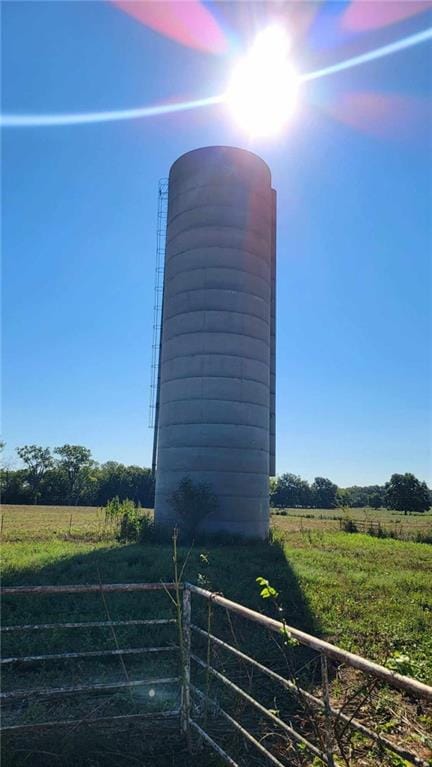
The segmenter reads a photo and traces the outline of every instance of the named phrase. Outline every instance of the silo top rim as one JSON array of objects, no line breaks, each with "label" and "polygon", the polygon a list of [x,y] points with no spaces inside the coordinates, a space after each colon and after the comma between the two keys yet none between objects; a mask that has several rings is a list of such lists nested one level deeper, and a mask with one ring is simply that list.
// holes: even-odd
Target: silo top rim
[{"label": "silo top rim", "polygon": [[249,157],[252,162],[260,166],[264,169],[268,175],[270,185],[271,183],[271,172],[267,163],[257,154],[248,150],[242,148],[225,145],[211,145],[213,146],[200,147],[189,151],[183,154],[175,160],[170,169],[169,176],[171,178],[178,165],[183,163],[185,159],[194,155],[199,155],[200,153],[210,155],[219,151],[226,151],[227,154],[234,156],[246,158]]}]

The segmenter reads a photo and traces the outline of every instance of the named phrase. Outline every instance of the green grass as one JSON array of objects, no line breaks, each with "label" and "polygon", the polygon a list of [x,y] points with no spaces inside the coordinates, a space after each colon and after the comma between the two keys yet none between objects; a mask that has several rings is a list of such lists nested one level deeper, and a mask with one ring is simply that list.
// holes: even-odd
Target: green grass
[{"label": "green grass", "polygon": [[387,655],[396,652],[407,653],[412,659],[412,674],[429,682],[432,678],[432,551],[430,545],[389,539],[383,540],[362,534],[352,535],[341,532],[306,532],[286,535],[285,554],[296,577],[300,589],[319,625],[323,635],[332,642],[378,661],[384,661]]},{"label": "green grass", "polygon": [[[200,572],[208,579],[210,587],[255,608],[263,609],[255,582],[257,575],[263,575],[276,583],[287,611],[287,622],[318,632],[335,643],[381,662],[390,652],[403,651],[413,659],[413,669],[420,678],[432,679],[432,585],[430,574],[432,567],[432,548],[426,544],[395,540],[382,540],[361,534],[351,535],[338,531],[308,529],[301,531],[286,531],[286,517],[276,517],[273,524],[284,533],[284,555],[263,545],[206,547],[210,565],[203,566],[199,558],[200,546],[192,554],[186,576],[195,582]],[[54,538],[30,540],[20,531],[21,540],[3,542],[3,582],[19,584],[97,582],[99,574],[103,581],[170,580],[172,569],[170,545],[155,544],[120,546],[112,540],[87,541],[88,530],[84,519],[80,530],[84,540]],[[24,512],[36,527],[39,509]],[[73,510],[78,519],[95,511]],[[55,523],[55,530],[61,529],[62,521]],[[81,534],[77,522],[76,538]],[[42,535],[42,528],[38,527],[38,535]]]},{"label": "green grass", "polygon": [[[335,520],[303,519],[303,530],[289,526],[289,517],[272,517],[279,544],[197,545],[190,556],[185,575],[191,582],[205,581],[209,588],[261,611],[272,612],[272,608],[260,598],[255,578],[263,575],[279,590],[288,623],[384,664],[394,654],[409,656],[402,671],[432,683],[432,547],[426,544],[390,539],[383,540],[360,534],[351,535],[325,526],[306,527],[306,523],[336,522]],[[101,529],[101,514],[92,509],[6,507],[3,534],[3,585],[91,583],[171,580],[172,576],[172,553],[170,544],[118,545],[110,529]],[[59,597],[6,597],[3,604],[3,624],[50,622],[66,620],[106,620],[108,616],[99,595],[72,595]],[[118,662],[111,660],[79,661],[24,667],[5,672],[3,680],[4,690],[16,687],[56,686],[60,679],[67,684],[86,680],[103,681],[123,678]],[[116,647],[110,630],[96,630],[6,635],[3,655],[26,654]],[[172,606],[166,594],[107,595],[108,615],[114,619],[137,617],[172,617]],[[274,644],[263,632],[259,635],[239,620],[234,627],[240,644],[262,660],[273,659]],[[156,640],[146,629],[118,629],[117,638],[120,646],[138,647]],[[117,696],[116,712],[149,710],[155,701]],[[146,674],[166,673],[169,666],[166,656],[161,664],[155,657],[145,662]],[[215,609],[213,619],[220,635],[232,636],[224,616]],[[132,679],[142,674],[143,660],[130,658],[125,661]],[[193,601],[194,620],[206,625],[206,610],[195,597]],[[157,644],[175,642],[175,628],[157,631]],[[71,703],[56,707],[55,716],[74,716]],[[32,707],[23,716],[40,720],[42,710]],[[167,695],[165,702],[159,700],[155,703],[171,706],[174,698]],[[98,762],[95,755],[94,764],[112,764],[107,757]],[[69,535],[70,513],[76,521]],[[77,716],[85,715],[81,702]],[[187,550],[180,548],[180,558],[184,558]]]}]

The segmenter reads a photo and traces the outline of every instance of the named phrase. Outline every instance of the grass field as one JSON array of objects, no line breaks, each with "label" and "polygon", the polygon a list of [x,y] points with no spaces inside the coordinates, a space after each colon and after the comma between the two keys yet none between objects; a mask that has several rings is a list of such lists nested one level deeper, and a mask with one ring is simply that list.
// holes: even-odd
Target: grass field
[{"label": "grass field", "polygon": [[[299,605],[292,602],[292,580],[296,583],[295,597],[301,596],[321,634],[336,643],[379,660],[390,652],[399,651],[410,656],[417,676],[432,679],[432,549],[428,544],[389,539],[382,540],[363,534],[350,535],[340,531],[334,510],[307,510],[306,517],[297,510],[288,510],[287,516],[273,515],[272,522],[274,529],[283,536],[284,561],[276,564],[263,558],[265,547],[214,547],[209,557],[208,578],[212,588],[252,606],[259,606],[254,577],[262,575],[276,581],[288,610],[287,620],[300,626],[305,615],[299,620]],[[19,584],[34,583],[97,581],[97,567],[104,581],[159,580],[170,577],[170,546],[121,546],[114,540],[113,529],[105,524],[102,510],[91,507],[53,507],[3,506],[3,582]],[[385,517],[416,530],[427,530],[432,524],[432,515],[403,516],[381,511],[372,516],[372,511],[349,510],[353,519]],[[191,558],[188,577],[193,580],[198,576],[199,554],[198,548]],[[288,572],[289,587],[283,585]]]},{"label": "grass field", "polygon": [[[316,509],[312,518],[299,516],[297,509],[284,516],[276,515],[271,520],[280,544],[216,545],[198,546],[192,551],[185,576],[193,582],[204,579],[210,588],[261,611],[270,608],[260,599],[255,579],[261,574],[279,589],[288,624],[298,627],[379,662],[401,662],[400,671],[432,683],[432,546],[411,541],[376,538],[362,534],[351,535],[341,531],[334,513]],[[106,526],[101,511],[92,508],[42,507],[7,507],[3,509],[3,585],[116,582],[171,580],[172,574],[172,552],[169,544],[120,545],[114,540],[113,530]],[[31,623],[69,620],[107,620],[106,610],[99,597],[71,597],[5,598],[3,608],[3,624]],[[73,633],[9,635],[2,651],[7,655],[81,649],[97,646],[113,647],[112,635],[88,631],[84,637]],[[171,606],[166,595],[109,596],[109,609],[111,618],[171,616]],[[2,680],[5,690],[25,684],[30,687],[54,684],[57,673],[45,663],[19,674],[7,672]],[[117,663],[91,663],[91,672],[98,681],[115,678],[120,673]],[[68,683],[89,673],[89,663],[65,666],[63,679]],[[142,632],[129,629],[117,637],[121,646],[139,646],[143,639]],[[416,526],[430,525],[431,517],[401,519]],[[254,654],[266,656],[268,645],[260,647],[254,644]],[[128,659],[128,671],[133,676],[138,663]],[[173,639],[161,632],[159,642],[169,642]]]},{"label": "grass field", "polygon": [[[2,505],[2,535],[4,541],[35,540],[46,540],[54,537],[84,540],[112,540],[114,530],[105,522],[103,510],[97,507],[27,506]],[[432,513],[407,515],[382,509],[378,510],[360,508],[347,510],[335,509],[294,509],[274,510],[272,518],[273,526],[286,532],[304,531],[308,530],[335,531],[339,530],[344,519],[350,519],[363,525],[379,522],[385,530],[395,531],[396,537],[409,540],[416,538],[417,534],[432,536]]]}]

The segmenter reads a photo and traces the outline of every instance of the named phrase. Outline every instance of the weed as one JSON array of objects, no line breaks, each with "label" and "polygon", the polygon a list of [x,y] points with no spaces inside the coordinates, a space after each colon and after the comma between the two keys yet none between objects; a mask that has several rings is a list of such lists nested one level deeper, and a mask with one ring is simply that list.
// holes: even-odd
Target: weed
[{"label": "weed", "polygon": [[358,532],[358,528],[356,524],[352,519],[348,518],[349,519],[343,519],[341,528],[344,532],[351,533],[356,533]]},{"label": "weed", "polygon": [[217,497],[209,485],[205,483],[194,483],[190,477],[184,477],[180,482],[177,489],[171,494],[170,501],[181,529],[184,533],[187,539],[190,540],[197,534],[204,519],[215,512],[218,507],[218,502]]}]

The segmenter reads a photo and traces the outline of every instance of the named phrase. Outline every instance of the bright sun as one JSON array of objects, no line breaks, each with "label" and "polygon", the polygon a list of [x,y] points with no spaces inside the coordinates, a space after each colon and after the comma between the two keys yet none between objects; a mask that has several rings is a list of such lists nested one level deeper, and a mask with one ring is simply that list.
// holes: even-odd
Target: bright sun
[{"label": "bright sun", "polygon": [[252,136],[266,136],[278,133],[292,115],[296,104],[299,79],[288,58],[289,43],[285,33],[280,27],[269,27],[261,32],[256,38],[252,47],[245,57],[238,62],[233,72],[225,97],[227,103],[236,122]]}]

